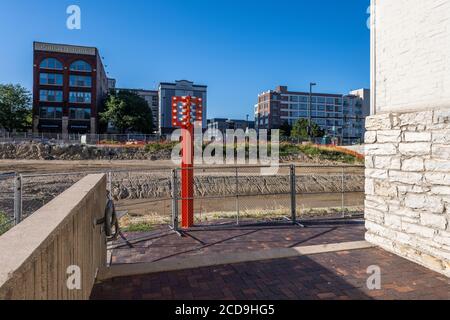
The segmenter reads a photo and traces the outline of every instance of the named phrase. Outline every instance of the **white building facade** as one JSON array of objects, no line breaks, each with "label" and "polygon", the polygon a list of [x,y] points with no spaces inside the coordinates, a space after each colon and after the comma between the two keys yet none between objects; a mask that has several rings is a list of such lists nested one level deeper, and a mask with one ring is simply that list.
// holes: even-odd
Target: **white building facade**
[{"label": "white building facade", "polygon": [[366,204],[365,209],[367,240],[385,249],[450,277],[450,71],[450,2],[446,0],[372,0],[371,17],[371,48],[372,114],[366,121]]}]

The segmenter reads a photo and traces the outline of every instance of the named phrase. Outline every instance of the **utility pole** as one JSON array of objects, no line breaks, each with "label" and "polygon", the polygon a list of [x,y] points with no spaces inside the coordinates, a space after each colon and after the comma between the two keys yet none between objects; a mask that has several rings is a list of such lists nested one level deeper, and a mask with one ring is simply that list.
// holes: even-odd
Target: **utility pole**
[{"label": "utility pole", "polygon": [[312,91],[313,87],[317,85],[316,83],[311,82],[310,85],[309,99],[308,116],[308,130],[307,128],[309,140],[310,142],[312,139]]}]

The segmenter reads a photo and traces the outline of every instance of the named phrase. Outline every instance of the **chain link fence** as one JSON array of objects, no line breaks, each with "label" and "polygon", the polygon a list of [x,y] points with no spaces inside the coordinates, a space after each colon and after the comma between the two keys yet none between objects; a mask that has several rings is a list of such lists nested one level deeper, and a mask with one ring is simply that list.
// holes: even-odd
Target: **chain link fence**
[{"label": "chain link fence", "polygon": [[167,141],[167,135],[151,134],[76,134],[46,133],[41,133],[17,132],[13,133],[5,132],[0,132],[0,143],[16,143],[33,141],[34,142],[49,142],[60,143],[79,144],[83,143],[95,145],[102,144],[121,144],[132,143],[132,142],[145,144],[153,142]]},{"label": "chain link fence", "polygon": [[0,174],[0,235],[4,233],[14,226],[16,222],[20,209],[20,199],[19,194],[20,190],[17,184],[18,180],[15,173],[7,173],[5,174]]},{"label": "chain link fence", "polygon": [[[341,217],[362,213],[364,202],[364,168],[359,166],[288,166],[279,166],[277,172],[267,173],[267,167],[252,166],[230,167],[198,167],[193,171],[194,181],[194,223],[199,226],[243,225],[254,224],[294,223],[312,217],[336,215]],[[182,203],[181,169],[157,168],[151,169],[90,171],[69,173],[48,174],[0,175],[0,210],[5,224],[13,224],[25,219],[87,175],[94,173],[103,173],[107,175],[107,188],[115,202],[117,210],[128,213],[122,221],[127,231],[146,231],[157,225],[171,225],[175,230],[180,227]]]},{"label": "chain link fence", "polygon": [[[322,216],[334,216],[343,217],[357,215],[363,213],[364,197],[364,167],[344,166],[340,167],[332,166],[328,167],[320,166],[292,166],[280,166],[274,173],[269,167],[217,167],[197,168],[193,170],[194,182],[193,188],[194,212],[194,225],[199,226],[219,226],[232,224],[241,225],[255,224],[298,223],[301,219],[314,218]],[[172,185],[176,187],[172,201],[173,214],[172,225],[174,229],[178,229],[181,216],[182,201],[190,199],[181,193],[181,177],[193,169],[178,169],[173,172]]]}]

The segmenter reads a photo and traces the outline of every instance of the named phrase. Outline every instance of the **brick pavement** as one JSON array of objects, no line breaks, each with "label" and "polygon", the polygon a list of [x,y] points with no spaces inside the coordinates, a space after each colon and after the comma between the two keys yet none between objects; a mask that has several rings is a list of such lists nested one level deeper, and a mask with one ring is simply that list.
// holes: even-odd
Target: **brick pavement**
[{"label": "brick pavement", "polygon": [[[173,299],[196,300],[205,299],[232,300],[236,299],[253,300],[267,299],[272,300],[287,299],[311,300],[386,299],[402,300],[413,299],[435,299],[450,300],[450,283],[449,279],[418,265],[380,249],[376,248],[352,251],[345,251],[292,258],[236,264],[146,275],[118,278],[96,285],[91,299],[153,299],[162,300]],[[372,265],[380,266],[382,274],[382,290],[367,290],[367,268]]]},{"label": "brick pavement", "polygon": [[270,227],[256,226],[241,227],[235,228],[231,227],[223,230],[200,230],[187,232],[186,237],[181,238],[166,227],[161,227],[149,233],[134,233],[125,235],[131,244],[127,244],[122,239],[115,244],[116,248],[112,251],[111,264],[146,263],[168,259],[181,258],[194,255],[205,255],[211,253],[218,253],[222,254],[278,248],[283,248],[355,241],[363,240],[365,231],[363,220],[353,220],[344,222],[338,221],[326,221],[318,223],[309,223],[308,228],[300,228],[296,226],[274,226]]},{"label": "brick pavement", "polygon": [[[335,252],[265,261],[251,262],[145,275],[117,278],[96,285],[92,294],[92,299],[185,299],[189,300],[208,299],[230,300],[239,299],[251,300],[270,299],[327,299],[450,299],[450,283],[449,279],[416,264],[377,248]],[[113,251],[113,264],[149,262],[188,257],[194,255],[222,254],[278,248],[286,248],[364,240],[364,226],[362,221],[340,222],[328,221],[307,224],[307,228],[291,227],[251,227],[209,231],[200,230],[189,232],[187,237],[181,238],[163,228],[144,234],[130,234],[126,236],[133,245],[123,245]],[[380,266],[382,274],[382,289],[371,291],[367,289],[366,282],[368,277],[367,268],[373,265]],[[143,241],[132,242],[137,239],[145,239]]]}]

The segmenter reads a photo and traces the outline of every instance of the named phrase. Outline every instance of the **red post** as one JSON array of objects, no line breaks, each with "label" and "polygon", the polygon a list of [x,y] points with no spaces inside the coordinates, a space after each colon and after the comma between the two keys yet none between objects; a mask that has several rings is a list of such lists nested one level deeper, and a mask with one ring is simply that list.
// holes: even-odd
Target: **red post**
[{"label": "red post", "polygon": [[182,212],[182,228],[185,229],[192,227],[194,224],[194,126],[196,121],[202,121],[202,99],[193,97],[173,97],[173,125],[174,127],[178,126],[182,128],[182,163],[181,167],[182,175],[181,182]]},{"label": "red post", "polygon": [[194,158],[193,154],[194,150],[193,141],[193,135],[194,133],[193,126],[189,126],[189,127],[183,130],[182,139],[183,146],[182,163],[182,190],[181,188],[182,196],[182,228],[186,229],[192,227],[194,224],[194,187],[193,189],[194,181],[194,167],[193,162]]}]

